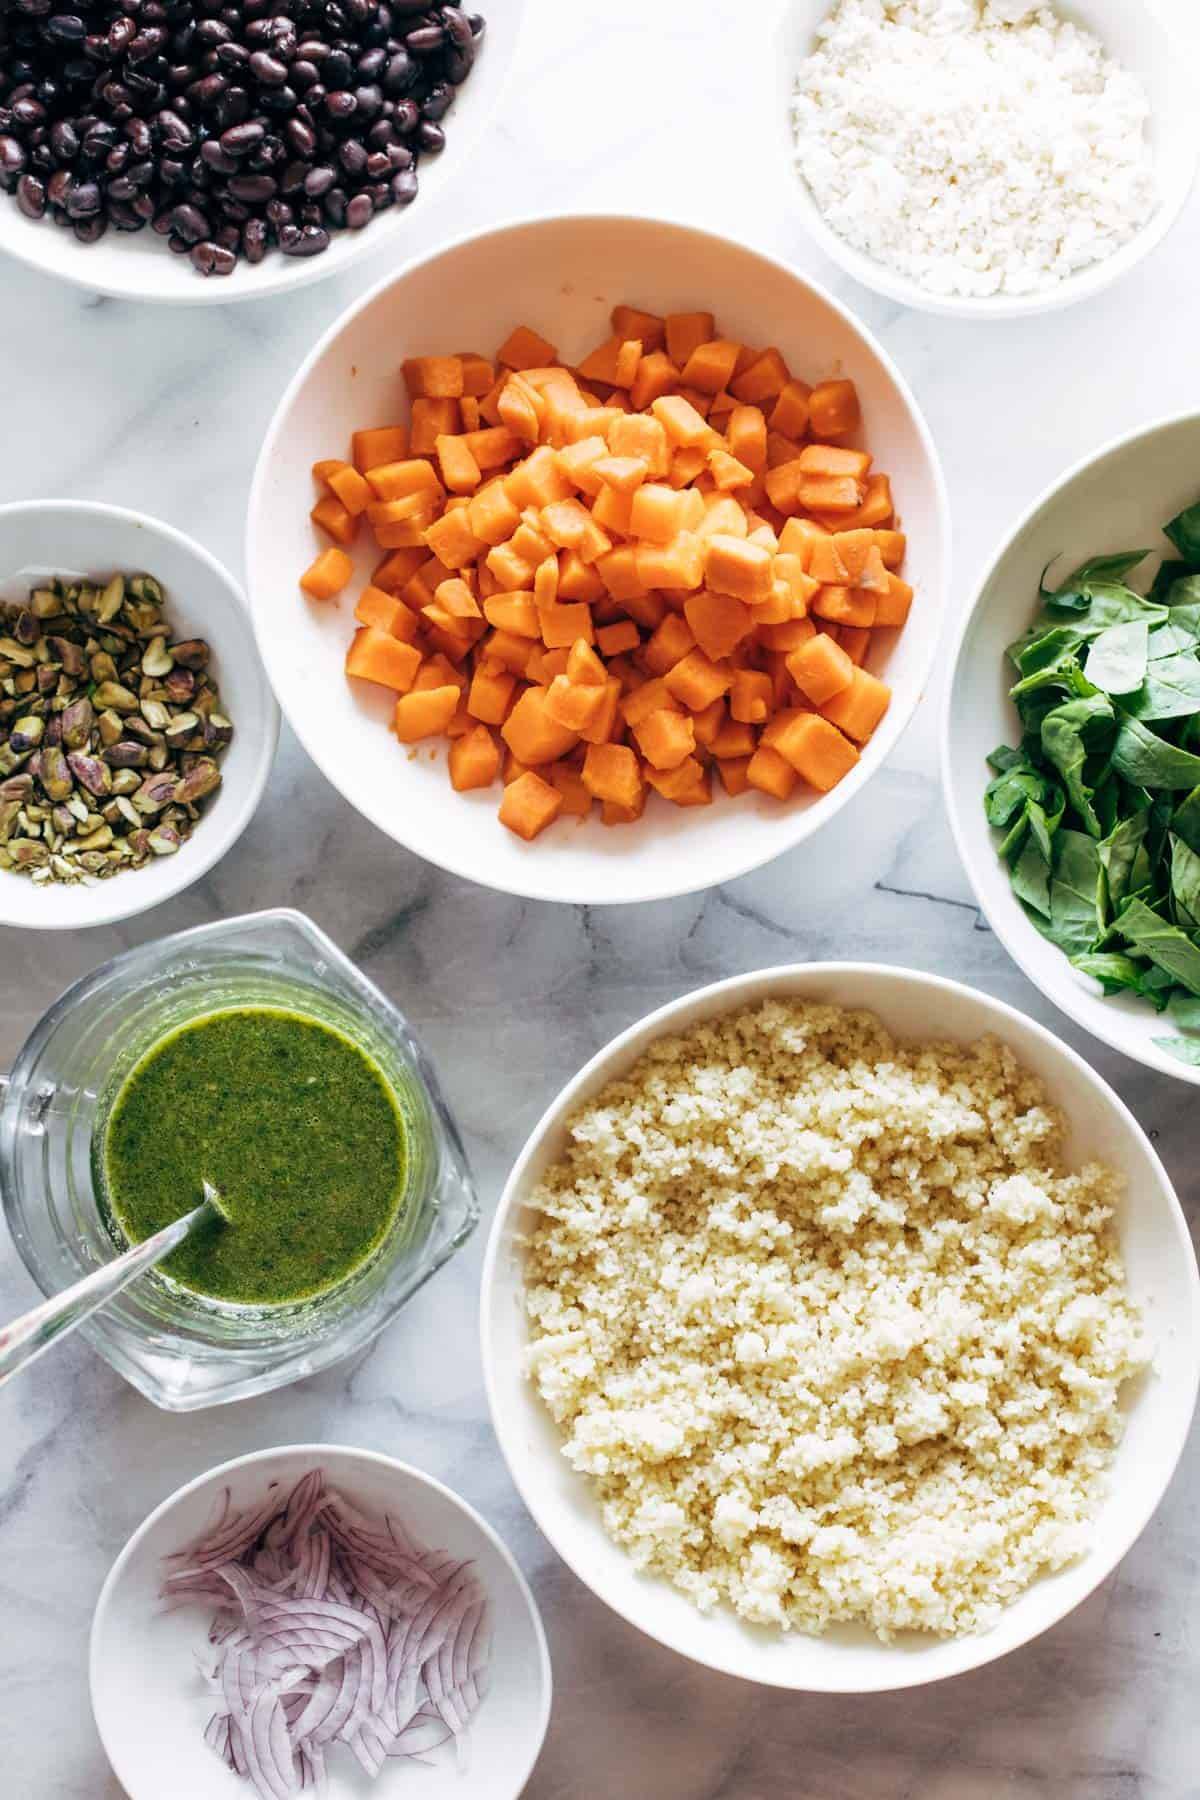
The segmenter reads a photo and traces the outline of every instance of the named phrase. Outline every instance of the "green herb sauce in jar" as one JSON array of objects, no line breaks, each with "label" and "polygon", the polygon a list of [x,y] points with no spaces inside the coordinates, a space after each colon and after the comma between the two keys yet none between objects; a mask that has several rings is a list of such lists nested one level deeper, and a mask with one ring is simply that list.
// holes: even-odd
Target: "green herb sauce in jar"
[{"label": "green herb sauce in jar", "polygon": [[124,1080],[109,1114],[99,1155],[102,1184],[115,1222],[131,1243],[138,1243],[200,1203],[202,1178],[217,1186],[230,1221],[198,1229],[159,1266],[173,1281],[210,1299],[249,1305],[296,1302],[329,1290],[363,1266],[386,1237],[402,1202],[408,1158],[407,1132],[394,1094],[378,1065],[340,1032],[310,1017],[275,1006],[247,1006],[210,1013],[175,1030],[154,1045]]}]

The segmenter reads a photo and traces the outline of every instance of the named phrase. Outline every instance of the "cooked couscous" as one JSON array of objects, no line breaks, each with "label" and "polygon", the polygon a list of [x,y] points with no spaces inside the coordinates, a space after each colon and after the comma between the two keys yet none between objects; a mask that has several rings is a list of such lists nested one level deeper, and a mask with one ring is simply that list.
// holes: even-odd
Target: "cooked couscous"
[{"label": "cooked couscous", "polygon": [[662,1040],[572,1119],[568,1149],[534,1195],[543,1215],[528,1247],[529,1373],[565,1436],[564,1455],[593,1482],[607,1529],[642,1569],[667,1577],[705,1610],[725,1601],[747,1620],[818,1633],[835,1620],[865,1620],[881,1638],[912,1628],[948,1635],[983,1629],[1032,1579],[1081,1553],[1122,1427],[1118,1391],[1148,1358],[1109,1223],[1119,1183],[1103,1166],[1063,1170],[1060,1121],[1039,1084],[1000,1042],[898,1044],[872,1015],[824,1005],[766,1002]]}]

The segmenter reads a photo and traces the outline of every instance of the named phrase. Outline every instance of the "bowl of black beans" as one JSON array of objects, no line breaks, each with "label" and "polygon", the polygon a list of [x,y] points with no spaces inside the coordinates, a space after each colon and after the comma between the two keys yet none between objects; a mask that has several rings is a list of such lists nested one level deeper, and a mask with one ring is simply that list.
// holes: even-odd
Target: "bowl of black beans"
[{"label": "bowl of black beans", "polygon": [[142,300],[198,302],[263,296],[316,278],[404,232],[403,217],[416,200],[427,204],[467,159],[495,104],[514,53],[524,4],[507,0],[494,16],[422,0],[0,0],[0,251],[99,292]]}]

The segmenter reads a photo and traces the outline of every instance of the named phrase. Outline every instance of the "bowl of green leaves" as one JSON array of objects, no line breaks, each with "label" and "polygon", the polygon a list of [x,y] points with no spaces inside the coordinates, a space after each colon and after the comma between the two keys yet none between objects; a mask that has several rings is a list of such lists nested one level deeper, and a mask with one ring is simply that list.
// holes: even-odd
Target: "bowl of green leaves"
[{"label": "bowl of green leaves", "polygon": [[1102,1040],[1149,1066],[1200,1086],[1200,415],[1162,421],[1106,448],[1060,480],[1022,519],[987,571],[964,622],[955,654],[943,723],[943,770],[952,828],[982,911],[1030,979],[1067,1014]]}]

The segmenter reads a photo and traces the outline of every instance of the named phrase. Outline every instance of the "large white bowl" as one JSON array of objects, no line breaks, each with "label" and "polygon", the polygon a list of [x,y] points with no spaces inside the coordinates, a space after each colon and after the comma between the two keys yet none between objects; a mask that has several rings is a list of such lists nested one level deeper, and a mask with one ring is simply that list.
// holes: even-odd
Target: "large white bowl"
[{"label": "large white bowl", "polygon": [[[889,754],[924,693],[941,625],[949,537],[944,487],[935,447],[910,391],[884,352],[837,302],[778,263],[724,238],[658,220],[600,215],[551,218],[516,224],[463,240],[381,283],[341,318],[311,353],[280,402],[260,455],[250,498],[247,549],[248,586],[263,659],[288,721],[328,779],[380,829],[433,863],[496,889],[546,900],[604,903],[643,901],[688,892],[734,877],[801,843],[853,798]],[[843,370],[859,383],[868,442],[880,469],[889,471],[910,548],[906,576],[917,588],[913,615],[892,646],[875,645],[871,665],[894,686],[892,706],[854,771],[831,794],[781,805],[760,795],[719,796],[707,810],[683,810],[653,803],[639,824],[608,830],[596,819],[558,827],[530,846],[517,839],[497,819],[498,789],[455,795],[440,750],[406,754],[387,733],[388,693],[342,675],[354,597],[380,553],[364,543],[357,552],[357,579],[336,606],[308,601],[296,582],[323,542],[309,520],[315,459],[345,454],[353,428],[390,421],[404,411],[397,366],[405,355],[470,346],[491,353],[519,320],[542,329],[569,362],[608,334],[610,308],[623,299],[662,312],[702,306],[714,311],[723,331],[748,343],[779,346],[796,371],[811,377]]]},{"label": "large white bowl", "polygon": [[505,89],[524,20],[527,0],[501,0],[488,11],[484,48],[446,119],[446,149],[439,155],[420,158],[418,195],[410,208],[393,208],[375,217],[363,231],[334,231],[328,251],[314,258],[285,258],[274,248],[260,264],[252,266],[241,260],[232,276],[205,278],[196,273],[187,257],[174,255],[150,228],[132,235],[111,230],[96,245],[82,246],[69,231],[24,217],[12,196],[0,194],[0,251],[38,270],[94,292],[141,302],[211,305],[261,298],[339,274],[373,252],[390,252],[393,260],[404,255],[414,226],[442,204],[446,189],[470,168]]},{"label": "large white bowl", "polygon": [[783,0],[774,43],[773,142],[790,178],[791,193],[804,225],[834,262],[866,286],[906,306],[941,315],[983,319],[1015,318],[1054,311],[1099,293],[1133,269],[1163,240],[1178,218],[1191,192],[1200,155],[1200,122],[1189,50],[1166,26],[1163,9],[1147,5],[1145,0],[1068,0],[1054,9],[1097,35],[1122,66],[1140,76],[1152,106],[1148,131],[1158,183],[1159,206],[1138,232],[1110,258],[1082,269],[1049,289],[1026,295],[983,297],[937,295],[853,247],[827,223],[795,165],[790,106],[797,68],[815,48],[818,28],[833,9],[836,0]]},{"label": "large white bowl", "polygon": [[209,870],[235,842],[255,812],[268,778],[278,738],[279,714],[261,663],[244,598],[230,574],[197,542],[158,520],[113,506],[57,500],[0,505],[0,582],[25,569],[59,569],[100,578],[116,572],[148,572],[165,588],[167,614],[177,638],[204,637],[212,647],[212,671],[234,729],[233,740],[221,759],[222,784],[209,801],[192,837],[173,855],[91,885],[34,884],[25,876],[0,870],[0,923],[32,929],[72,929],[113,922],[147,910],[185,889]]},{"label": "large white bowl", "polygon": [[[1168,557],[1175,554],[1160,527],[1200,495],[1200,414],[1158,422],[1112,443],[1068,471],[1027,512],[993,558],[965,616],[953,658],[942,732],[942,768],[948,811],[958,849],[987,920],[1031,981],[1070,1017],[1101,1040],[1157,1071],[1200,1086],[1200,1070],[1158,1048],[1153,1039],[1178,1035],[1168,1015],[1158,1015],[1148,1003],[1126,994],[1105,998],[1096,982],[1071,967],[1065,954],[1039,934],[1013,894],[1007,869],[996,852],[1001,836],[986,823],[982,799],[991,774],[985,759],[999,744],[1019,742],[1020,724],[1008,691],[1014,678],[1004,651],[1037,616],[1039,579],[1047,564],[1057,557],[1054,573],[1064,576],[1091,555],[1146,546]],[[1153,558],[1132,577],[1141,586],[1155,566]]]},{"label": "large white bowl", "polygon": [[[481,1325],[483,1365],[493,1425],[515,1482],[538,1525],[579,1578],[622,1617],[669,1648],[720,1671],[772,1686],[823,1692],[875,1692],[929,1683],[987,1663],[1036,1637],[1076,1607],[1114,1567],[1143,1529],[1164,1493],[1189,1431],[1200,1375],[1200,1279],[1186,1223],[1163,1166],[1129,1109],[1083,1060],[1043,1028],[999,1001],[950,981],[893,967],[830,963],[772,969],[734,978],[683,997],[640,1021],[601,1050],[559,1094],[536,1127],[509,1177],[492,1229],[482,1279]],[[995,1033],[1041,1080],[1070,1123],[1066,1154],[1074,1162],[1102,1160],[1124,1177],[1128,1190],[1117,1223],[1130,1291],[1145,1313],[1156,1348],[1155,1370],[1137,1389],[1088,1555],[1061,1572],[1041,1579],[1015,1601],[988,1634],[943,1641],[916,1636],[885,1646],[863,1628],[839,1627],[819,1638],[749,1627],[725,1609],[703,1617],[685,1596],[661,1579],[644,1577],[606,1535],[586,1480],[571,1470],[562,1454],[560,1434],[521,1368],[529,1336],[523,1306],[523,1246],[537,1219],[528,1198],[547,1167],[564,1152],[567,1117],[633,1064],[653,1040],[743,1005],[782,995],[871,1009],[899,1038],[968,1040]]]},{"label": "large white bowl", "polygon": [[208,1615],[202,1605],[165,1612],[160,1595],[164,1556],[202,1531],[222,1488],[229,1487],[235,1508],[259,1500],[271,1478],[288,1485],[319,1464],[332,1483],[373,1511],[393,1509],[425,1544],[471,1560],[494,1605],[491,1687],[470,1728],[470,1775],[464,1778],[444,1751],[422,1762],[390,1763],[368,1789],[350,1752],[335,1746],[329,1760],[329,1800],[360,1800],[368,1791],[379,1800],[401,1795],[416,1800],[517,1800],[537,1760],[549,1721],[552,1687],[548,1648],[535,1600],[510,1551],[477,1511],[441,1483],[410,1465],[377,1453],[320,1443],[262,1450],[218,1466],[170,1495],[139,1527],[114,1563],[98,1599],[91,1632],[89,1674],[94,1717],[108,1759],[131,1800],[245,1800],[249,1786],[226,1770],[201,1737],[213,1704],[197,1677],[195,1657],[207,1653]]}]

